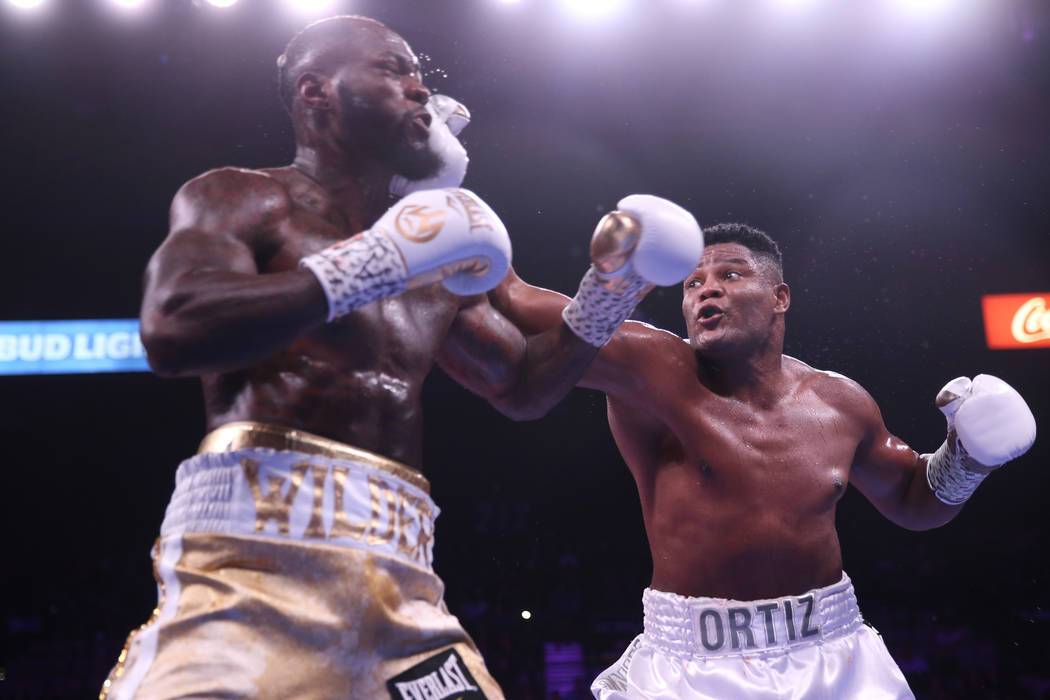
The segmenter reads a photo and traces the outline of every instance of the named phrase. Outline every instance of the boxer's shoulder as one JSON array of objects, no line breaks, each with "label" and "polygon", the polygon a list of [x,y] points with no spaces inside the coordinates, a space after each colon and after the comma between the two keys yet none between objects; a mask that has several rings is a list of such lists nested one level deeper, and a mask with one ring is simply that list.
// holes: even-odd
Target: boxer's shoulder
[{"label": "boxer's shoulder", "polygon": [[834,371],[817,369],[799,360],[785,355],[785,366],[798,380],[799,389],[816,397],[819,401],[844,414],[852,415],[863,418],[878,410],[874,400],[866,389],[857,382],[842,374]]},{"label": "boxer's shoulder", "polygon": [[608,343],[602,349],[599,356],[601,362],[615,365],[637,377],[648,376],[653,378],[677,375],[679,369],[683,369],[691,376],[695,376],[696,358],[688,342],[675,334],[640,321],[629,320],[620,325]]},{"label": "boxer's shoulder", "polygon": [[274,225],[288,216],[292,206],[292,199],[286,186],[276,178],[264,171],[230,167],[226,167],[208,171],[186,182],[175,195],[171,210],[172,230],[189,226],[201,231],[250,232]]},{"label": "boxer's shoulder", "polygon": [[206,171],[186,182],[179,191],[179,195],[220,198],[229,194],[256,195],[263,197],[270,197],[281,194],[288,195],[288,187],[279,175],[280,169],[261,170],[233,167],[223,167]]},{"label": "boxer's shoulder", "polygon": [[[593,366],[600,371],[601,381],[594,387],[621,398],[648,405],[654,396],[677,396],[683,388],[695,386],[691,379],[697,375],[697,359],[688,342],[674,334],[639,321],[625,321],[601,350]],[[588,377],[596,376],[592,372]]]},{"label": "boxer's shoulder", "polygon": [[649,353],[665,353],[669,352],[678,355],[693,357],[694,354],[688,340],[683,338],[672,332],[654,326],[645,322],[634,320],[629,320],[624,322],[617,332],[618,336]]}]

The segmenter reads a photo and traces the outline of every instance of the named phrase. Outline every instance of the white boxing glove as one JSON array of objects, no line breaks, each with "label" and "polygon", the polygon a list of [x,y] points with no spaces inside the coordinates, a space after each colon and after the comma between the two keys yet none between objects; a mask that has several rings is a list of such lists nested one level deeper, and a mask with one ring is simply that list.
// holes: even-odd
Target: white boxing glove
[{"label": "white boxing glove", "polygon": [[655,285],[673,285],[685,279],[698,265],[703,251],[703,234],[696,220],[687,210],[668,200],[650,195],[634,194],[619,200],[616,210],[605,216],[599,223],[592,238],[590,252],[593,265],[584,276],[576,295],[563,312],[564,321],[576,335],[599,348],[607,342],[641,299]]},{"label": "white boxing glove", "polygon": [[999,378],[989,375],[977,375],[972,381],[966,377],[956,378],[944,386],[936,397],[936,403],[948,421],[948,437],[938,450],[927,458],[927,479],[931,489],[940,500],[950,505],[958,505],[967,500],[984,478],[998,466],[1023,454],[1033,445],[1036,434],[1035,419],[1025,401],[1016,390]]},{"label": "white boxing glove", "polygon": [[466,107],[454,99],[445,95],[435,94],[430,97],[425,106],[433,118],[429,127],[429,148],[443,161],[439,171],[432,177],[420,180],[411,180],[396,174],[391,180],[389,187],[390,194],[396,197],[402,197],[413,192],[425,190],[459,186],[464,179],[469,159],[466,151],[457,137],[470,120],[470,114]]},{"label": "white boxing glove", "polygon": [[473,193],[465,189],[449,188],[411,193],[387,210],[372,228],[300,260],[300,266],[308,269],[317,277],[328,299],[330,321],[372,301],[399,294],[405,290],[441,281],[448,290],[460,295],[478,294],[495,287],[505,277],[511,261],[511,245],[505,226],[491,208]]}]

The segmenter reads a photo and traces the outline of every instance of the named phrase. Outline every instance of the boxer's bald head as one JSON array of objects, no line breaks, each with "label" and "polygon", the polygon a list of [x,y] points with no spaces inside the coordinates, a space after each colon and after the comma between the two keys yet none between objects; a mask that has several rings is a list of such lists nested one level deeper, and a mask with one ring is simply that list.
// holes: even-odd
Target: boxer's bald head
[{"label": "boxer's bald head", "polygon": [[378,38],[407,47],[406,42],[397,34],[378,21],[359,15],[343,15],[323,19],[308,25],[293,37],[277,60],[279,94],[288,112],[292,113],[298,78],[304,71],[315,71],[329,76],[351,56],[363,41]]},{"label": "boxer's bald head", "polygon": [[296,159],[315,161],[326,157],[339,168],[349,167],[349,163],[367,163],[413,180],[429,178],[441,167],[441,158],[428,146],[429,127],[432,117],[424,107],[431,94],[423,84],[419,61],[403,38],[378,21],[354,14],[323,19],[308,26],[292,38],[277,62],[280,95],[291,116],[300,152]]},{"label": "boxer's bald head", "polygon": [[756,228],[740,223],[721,223],[703,229],[705,245],[710,246],[719,243],[737,243],[749,249],[755,256],[757,261],[764,264],[774,276],[773,282],[783,282],[783,265],[782,254],[776,242],[766,233]]}]

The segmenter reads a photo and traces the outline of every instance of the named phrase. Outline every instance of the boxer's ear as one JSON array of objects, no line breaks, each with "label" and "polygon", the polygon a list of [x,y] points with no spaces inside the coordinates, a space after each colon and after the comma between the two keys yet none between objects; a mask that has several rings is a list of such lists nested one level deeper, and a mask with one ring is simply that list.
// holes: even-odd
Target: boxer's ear
[{"label": "boxer's ear", "polygon": [[775,299],[774,312],[778,314],[786,313],[790,305],[790,287],[785,283],[781,282],[774,286],[773,291]]},{"label": "boxer's ear", "polygon": [[312,72],[303,72],[296,81],[296,93],[299,99],[310,109],[327,111],[333,107],[331,97],[333,92],[331,82],[328,78]]}]

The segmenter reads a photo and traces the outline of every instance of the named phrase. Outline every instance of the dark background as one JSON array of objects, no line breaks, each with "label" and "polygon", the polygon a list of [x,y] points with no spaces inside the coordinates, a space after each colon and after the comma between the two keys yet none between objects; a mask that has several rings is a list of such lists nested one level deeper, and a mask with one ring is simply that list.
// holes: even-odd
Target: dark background
[{"label": "dark background", "polygon": [[[603,20],[572,17],[553,0],[428,2],[364,0],[331,7],[371,15],[403,34],[423,58],[430,86],[464,101],[474,118],[462,137],[472,157],[466,183],[490,203],[512,231],[516,270],[533,283],[572,294],[586,265],[586,243],[597,218],[627,192],[649,192],[677,200],[706,224],[737,219],[765,229],[781,242],[793,295],[785,350],[815,366],[842,372],[863,384],[879,402],[890,429],[921,451],[933,451],[944,437],[943,418],[931,403],[942,383],[960,374],[995,373],[1021,389],[1044,428],[1049,414],[1049,350],[987,351],[980,318],[981,294],[1050,290],[1050,137],[1050,6],[1040,0],[959,0],[929,13],[905,11],[898,0],[859,3],[704,0],[635,0]],[[0,5],[0,126],[5,264],[0,320],[135,317],[142,268],[165,234],[168,203],[181,182],[211,167],[285,165],[294,153],[291,129],[277,97],[274,60],[292,34],[314,17],[274,1],[246,0],[225,11],[183,0],[155,0],[137,13],[118,13],[105,2],[81,0],[35,14]],[[512,424],[435,370],[426,388],[426,467],[441,508],[435,566],[448,584],[448,602],[477,640],[510,698],[554,697],[547,643],[578,643],[586,681],[618,655],[641,626],[640,596],[651,567],[633,483],[611,442],[601,395],[578,390],[542,421]],[[2,696],[93,697],[131,629],[146,620],[156,600],[147,553],[159,529],[177,463],[194,451],[204,429],[197,382],[159,379],[147,374],[0,377],[0,428],[6,452],[2,474]],[[922,697],[1050,698],[1050,578],[1047,563],[1048,442],[1040,439],[1030,453],[988,479],[958,519],[937,531],[911,534],[888,523],[851,489],[838,514],[845,561],[866,612]],[[637,317],[682,333],[679,289],[650,294]]]}]

